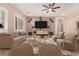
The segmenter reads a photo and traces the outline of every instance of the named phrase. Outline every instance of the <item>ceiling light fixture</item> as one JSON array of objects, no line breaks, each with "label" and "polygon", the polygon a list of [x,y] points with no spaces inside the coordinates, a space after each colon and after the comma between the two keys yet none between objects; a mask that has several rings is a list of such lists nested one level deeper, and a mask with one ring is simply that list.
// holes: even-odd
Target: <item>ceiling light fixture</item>
[{"label": "ceiling light fixture", "polygon": [[55,10],[60,8],[60,6],[55,6],[55,3],[51,3],[53,4],[49,4],[48,6],[46,5],[42,5],[46,8],[41,10],[42,11],[47,11],[48,14],[49,11],[56,12]]},{"label": "ceiling light fixture", "polygon": [[47,9],[50,11],[51,11],[51,8]]},{"label": "ceiling light fixture", "polygon": [[65,16],[65,14],[62,14],[62,16]]}]

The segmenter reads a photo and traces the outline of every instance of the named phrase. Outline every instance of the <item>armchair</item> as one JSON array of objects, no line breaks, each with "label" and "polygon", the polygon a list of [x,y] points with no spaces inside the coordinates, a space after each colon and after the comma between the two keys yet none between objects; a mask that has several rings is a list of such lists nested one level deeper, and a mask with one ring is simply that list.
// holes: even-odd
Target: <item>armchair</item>
[{"label": "armchair", "polygon": [[9,34],[0,34],[0,48],[2,49],[7,48],[11,48],[12,47],[13,39],[11,35]]},{"label": "armchair", "polygon": [[74,34],[66,36],[65,40],[64,41],[64,49],[67,50],[76,50],[77,48],[77,35],[72,35]]}]

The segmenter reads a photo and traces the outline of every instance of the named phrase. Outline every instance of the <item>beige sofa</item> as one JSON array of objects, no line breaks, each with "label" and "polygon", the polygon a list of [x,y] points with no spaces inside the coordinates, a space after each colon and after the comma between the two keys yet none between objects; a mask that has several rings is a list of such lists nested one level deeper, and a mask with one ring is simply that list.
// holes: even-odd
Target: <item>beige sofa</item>
[{"label": "beige sofa", "polygon": [[20,32],[15,32],[11,33],[0,33],[0,48],[2,49],[7,48],[11,48],[13,44],[14,45],[16,43],[20,43],[24,41],[26,38],[26,33]]},{"label": "beige sofa", "polygon": [[[77,37],[79,37],[79,34],[75,33],[69,33],[64,35],[63,31],[62,33],[61,31],[59,34],[58,32],[57,39],[58,41],[62,41],[60,44],[62,49],[66,50],[77,50]],[[59,44],[58,43],[58,45],[59,45]],[[64,48],[62,48],[62,47],[63,47]]]},{"label": "beige sofa", "polygon": [[77,38],[76,34],[70,34],[66,36],[64,40],[64,49],[67,50],[77,50]]},{"label": "beige sofa", "polygon": [[13,41],[13,37],[9,34],[0,34],[0,48],[2,49],[7,48],[11,48],[12,46]]},{"label": "beige sofa", "polygon": [[15,45],[20,44],[26,40],[26,33],[22,32],[14,32],[13,34],[12,32],[13,40],[13,45]]}]

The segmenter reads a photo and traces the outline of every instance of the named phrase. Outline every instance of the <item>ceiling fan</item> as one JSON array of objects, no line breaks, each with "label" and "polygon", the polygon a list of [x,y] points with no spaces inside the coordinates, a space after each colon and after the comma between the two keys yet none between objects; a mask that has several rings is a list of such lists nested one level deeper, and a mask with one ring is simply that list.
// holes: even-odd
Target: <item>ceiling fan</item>
[{"label": "ceiling fan", "polygon": [[59,9],[60,7],[61,6],[56,6],[55,8],[55,3],[50,4],[48,6],[44,5],[43,6],[47,9],[43,9],[40,11],[47,11],[48,14],[49,11],[56,12],[55,9]]}]

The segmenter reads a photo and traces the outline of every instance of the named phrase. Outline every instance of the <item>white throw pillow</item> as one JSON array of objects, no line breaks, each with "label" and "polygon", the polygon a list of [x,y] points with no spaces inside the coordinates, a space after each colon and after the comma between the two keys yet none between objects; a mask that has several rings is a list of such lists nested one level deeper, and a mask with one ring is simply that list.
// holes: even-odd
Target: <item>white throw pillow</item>
[{"label": "white throw pillow", "polygon": [[50,39],[46,40],[46,44],[52,44],[57,45],[57,43],[53,40],[55,39],[49,38]]}]

